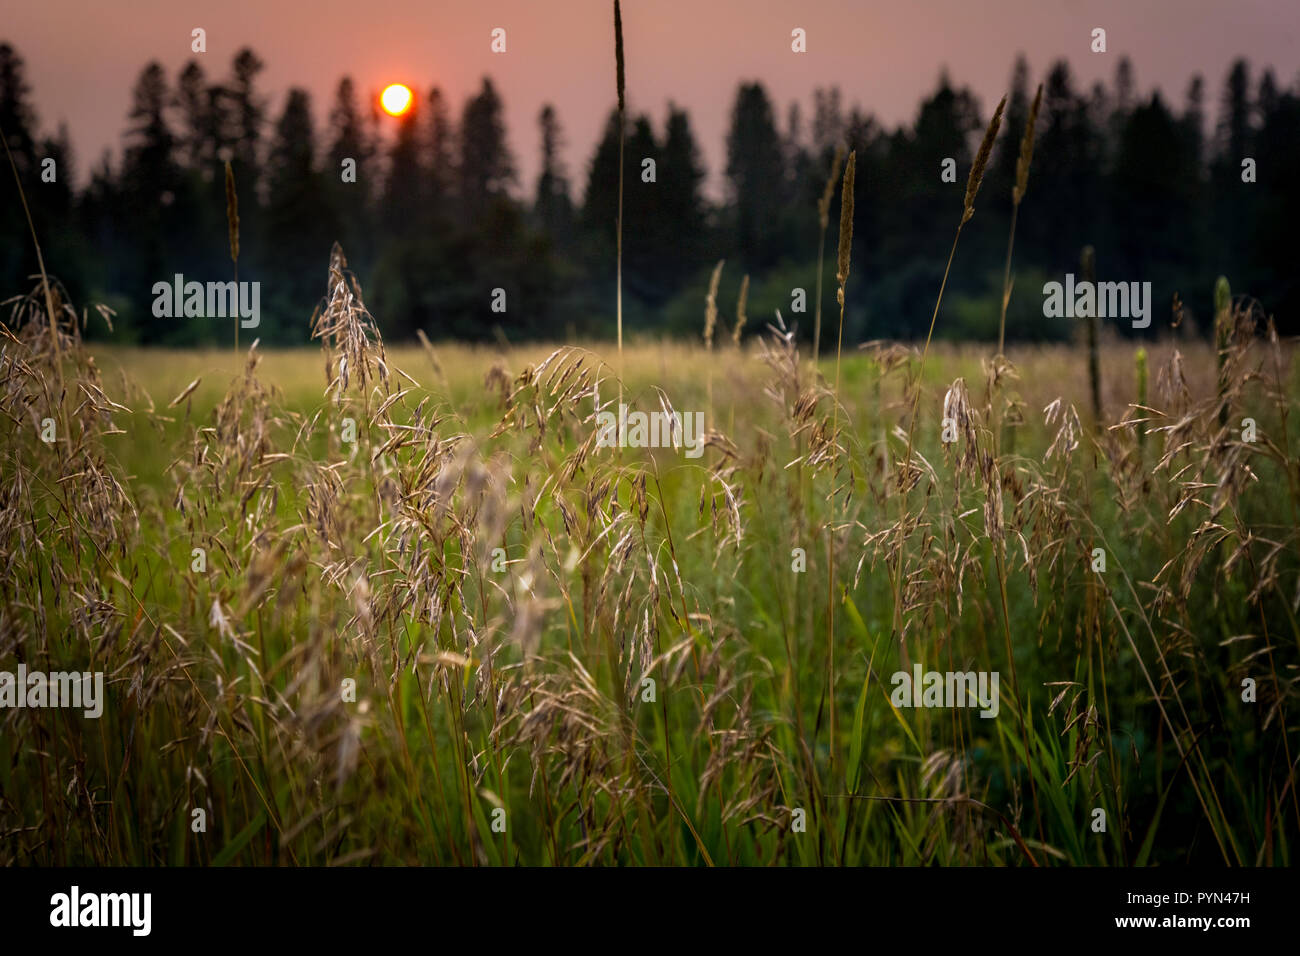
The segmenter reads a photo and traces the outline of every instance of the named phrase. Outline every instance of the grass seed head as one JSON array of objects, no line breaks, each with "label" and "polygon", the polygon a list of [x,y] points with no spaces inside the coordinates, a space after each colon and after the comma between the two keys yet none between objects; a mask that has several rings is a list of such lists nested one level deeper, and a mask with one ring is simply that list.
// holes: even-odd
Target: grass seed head
[{"label": "grass seed head", "polygon": [[706,347],[711,348],[718,315],[717,308],[717,296],[721,273],[725,260],[719,260],[712,274],[706,299],[706,310],[704,336]]},{"label": "grass seed head", "polygon": [[749,277],[747,273],[743,278],[737,305],[737,319],[732,336],[734,345],[739,345],[742,332],[747,320],[746,311],[749,283]]},{"label": "grass seed head", "polygon": [[239,257],[239,222],[238,203],[234,177],[231,162],[227,160],[225,164],[225,179],[226,213],[228,228],[229,242],[232,261],[236,265]]},{"label": "grass seed head", "polygon": [[833,198],[835,184],[839,177],[840,170],[844,155],[844,144],[836,144],[831,170],[822,195],[818,203],[819,220],[820,228],[825,230],[828,225],[830,203]]},{"label": "grass seed head", "polygon": [[614,7],[614,18],[616,65],[616,79],[618,110],[621,117],[625,110],[625,65],[620,1],[615,0]]},{"label": "grass seed head", "polygon": [[979,190],[995,140],[1001,124],[1002,116],[1006,103],[1006,96],[1004,95],[997,108],[986,131],[969,176],[964,202],[964,208],[961,223],[967,222],[973,216],[975,199]]},{"label": "grass seed head", "polygon": [[1028,175],[1034,148],[1034,133],[1036,121],[1042,98],[1043,87],[1041,83],[1038,88],[1028,116],[1024,135],[1021,142],[1016,171],[1016,183],[1013,190],[1013,203],[1018,206],[1024,197],[1027,186]]},{"label": "grass seed head", "polygon": [[841,212],[838,251],[838,263],[837,280],[839,287],[838,297],[841,305],[843,304],[844,289],[849,275],[853,224],[856,151],[852,151],[849,155],[844,174],[841,192]]}]

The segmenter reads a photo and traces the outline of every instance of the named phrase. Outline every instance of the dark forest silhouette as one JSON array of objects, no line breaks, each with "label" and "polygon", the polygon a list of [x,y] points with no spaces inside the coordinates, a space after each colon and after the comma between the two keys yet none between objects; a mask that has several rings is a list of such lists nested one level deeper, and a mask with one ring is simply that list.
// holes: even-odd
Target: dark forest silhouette
[{"label": "dark forest silhouette", "polygon": [[[524,195],[506,139],[501,99],[488,78],[457,115],[437,88],[416,95],[416,107],[382,137],[379,114],[345,77],[320,127],[307,92],[292,88],[276,116],[256,87],[263,62],[248,48],[235,55],[228,76],[214,80],[194,61],[173,78],[154,62],[136,80],[121,161],[97,160],[83,189],[75,191],[69,131],[42,135],[18,51],[0,44],[0,120],[44,246],[46,263],[78,303],[104,302],[117,310],[116,338],[146,344],[213,344],[229,340],[227,324],[154,317],[151,286],[178,273],[200,280],[228,280],[231,270],[225,218],[224,161],[233,161],[241,223],[240,279],[262,282],[262,342],[306,343],[310,313],[323,292],[330,244],[340,241],[387,338],[556,338],[612,335],[619,126],[613,110],[579,184],[560,159],[565,137],[554,108],[541,110],[542,168],[533,195]],[[857,151],[854,281],[849,284],[845,339],[909,337],[925,333],[976,140],[988,120],[973,94],[943,76],[910,126],[889,131],[833,89],[817,90],[810,118],[794,103],[782,115],[760,83],[743,82],[735,94],[726,146],[726,200],[715,205],[703,196],[704,169],[688,113],[671,105],[663,117],[627,117],[624,269],[625,321],[630,334],[698,335],[709,274],[718,259],[726,260],[719,300],[725,317],[745,274],[750,275],[748,314],[769,319],[777,307],[811,339],[818,236],[817,208],[838,142]],[[1008,339],[1068,338],[1072,320],[1043,318],[1042,284],[1077,269],[1082,246],[1095,246],[1098,279],[1153,282],[1155,333],[1168,326],[1173,294],[1182,297],[1187,326],[1206,331],[1216,276],[1228,275],[1234,291],[1256,296],[1285,332],[1300,328],[1300,181],[1300,88],[1282,89],[1270,71],[1256,79],[1245,59],[1235,62],[1224,81],[1215,128],[1207,131],[1205,83],[1194,76],[1179,107],[1158,92],[1139,96],[1130,62],[1120,58],[1111,85],[1079,90],[1064,60],[1048,69],[1028,190],[1019,215]],[[938,324],[938,335],[995,340],[1017,152],[1036,84],[1022,58],[1014,66],[1005,121]],[[0,210],[0,294],[26,292],[37,264],[9,171]],[[944,157],[957,160],[956,182],[940,181]],[[341,182],[343,159],[356,159],[357,182]],[[791,311],[794,288],[807,290],[807,312]],[[42,182],[42,160],[57,161],[57,182]],[[507,312],[490,308],[496,287],[506,290]],[[1243,182],[1244,159],[1255,160],[1257,182]],[[646,158],[655,159],[655,183],[641,178]]]}]

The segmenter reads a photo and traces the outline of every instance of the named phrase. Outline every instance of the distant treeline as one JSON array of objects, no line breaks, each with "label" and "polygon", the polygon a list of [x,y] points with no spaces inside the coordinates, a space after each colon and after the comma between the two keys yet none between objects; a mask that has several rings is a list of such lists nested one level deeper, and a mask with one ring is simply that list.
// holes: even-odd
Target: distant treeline
[{"label": "distant treeline", "polygon": [[[549,105],[541,111],[542,172],[531,195],[521,186],[507,141],[501,99],[488,78],[457,116],[436,86],[382,137],[380,117],[346,77],[340,82],[323,129],[317,125],[308,93],[293,88],[275,117],[256,85],[264,63],[248,48],[234,56],[229,76],[214,80],[194,61],[172,79],[157,62],[146,66],[134,87],[123,156],[101,158],[77,192],[68,129],[42,137],[19,53],[0,44],[0,122],[22,181],[49,268],[79,305],[103,302],[117,310],[115,337],[139,343],[177,345],[226,342],[232,333],[226,322],[154,317],[152,286],[177,274],[202,281],[231,279],[223,162],[231,160],[240,200],[239,279],[261,282],[262,341],[301,344],[324,287],[331,243],[340,241],[387,338],[555,338],[610,335],[614,322],[615,228],[618,204],[618,116],[613,110],[579,184],[564,168],[561,120]],[[854,244],[844,340],[924,336],[956,224],[974,149],[992,109],[944,75],[910,127],[888,130],[832,88],[816,91],[810,118],[795,103],[782,115],[760,83],[742,83],[736,92],[726,144],[726,201],[713,204],[702,193],[705,172],[688,113],[670,104],[663,118],[629,114],[625,120],[624,272],[625,324],[630,333],[699,335],[710,270],[726,259],[719,301],[723,321],[733,320],[741,277],[749,274],[749,329],[760,329],[777,308],[811,338],[819,229],[817,207],[839,142],[857,151]],[[1180,107],[1137,92],[1131,63],[1120,58],[1111,84],[1077,90],[1067,62],[1053,64],[1046,76],[1027,194],[1019,213],[1008,338],[1040,340],[1068,337],[1072,320],[1044,318],[1042,284],[1077,271],[1082,246],[1095,246],[1097,279],[1153,282],[1153,334],[1167,327],[1174,293],[1182,297],[1187,325],[1205,332],[1216,276],[1228,275],[1234,291],[1257,297],[1285,331],[1300,329],[1300,88],[1282,89],[1270,71],[1255,79],[1246,60],[1235,62],[1224,81],[1215,128],[1207,131],[1205,83],[1193,76]],[[1007,110],[994,157],[955,260],[937,334],[960,338],[995,338],[1016,160],[1035,88],[1023,58],[1013,68]],[[26,291],[38,266],[9,170],[0,193],[0,296]],[[832,324],[838,189],[831,210],[823,308]],[[956,160],[956,182],[943,182],[944,159]],[[806,290],[807,311],[794,312],[796,287]],[[356,182],[342,181],[347,158],[356,160]],[[56,181],[42,180],[53,158]]]}]

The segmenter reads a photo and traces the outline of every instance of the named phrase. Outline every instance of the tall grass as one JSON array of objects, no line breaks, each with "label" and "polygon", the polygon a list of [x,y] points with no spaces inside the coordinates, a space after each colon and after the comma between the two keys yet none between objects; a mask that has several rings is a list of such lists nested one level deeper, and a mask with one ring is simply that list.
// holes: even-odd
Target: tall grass
[{"label": "tall grass", "polygon": [[1012,194],[1012,209],[1009,230],[999,325],[998,354],[1003,353],[1005,345],[1005,331],[1006,315],[1011,295],[1011,264],[1015,233],[1020,205],[1027,191],[1029,169],[1031,165],[1035,138],[1034,137],[1037,116],[1041,103],[1043,87],[1039,84],[1029,112],[1017,159],[1016,178]]},{"label": "tall grass", "polygon": [[41,280],[42,298],[45,306],[51,348],[55,359],[55,366],[60,396],[59,401],[61,406],[64,390],[63,372],[58,329],[59,319],[59,310],[55,307],[54,294],[46,269],[43,255],[17,167],[4,134],[0,130],[0,142],[3,146],[8,164],[14,178],[16,189],[24,214],[37,259]]},{"label": "tall grass", "polygon": [[[5,858],[51,862],[802,863],[1124,863],[1227,859],[1285,863],[1296,831],[1282,743],[1294,691],[1283,676],[1298,647],[1284,604],[1299,575],[1294,547],[1262,548],[1258,536],[1295,543],[1295,525],[1273,526],[1285,460],[1269,445],[1218,447],[1214,353],[1155,347],[1153,458],[1146,476],[1126,470],[1135,438],[1095,445],[1109,466],[1085,484],[1078,460],[1090,433],[1039,417],[1024,429],[1024,457],[1009,461],[1006,588],[1013,647],[999,655],[987,638],[1005,615],[987,528],[959,516],[983,508],[983,482],[952,484],[978,464],[986,427],[970,404],[948,401],[977,446],[910,509],[918,527],[903,564],[911,646],[977,670],[1015,652],[1021,683],[1046,684],[1057,705],[1020,706],[1008,687],[996,721],[944,710],[895,712],[889,705],[888,580],[871,572],[898,491],[871,483],[871,458],[843,422],[865,420],[870,394],[842,387],[865,372],[865,359],[843,358],[838,431],[832,408],[809,415],[783,342],[765,344],[775,365],[727,376],[718,399],[737,408],[737,432],[713,438],[699,467],[670,450],[630,452],[622,463],[592,445],[589,356],[583,349],[492,352],[443,347],[447,385],[419,381],[420,350],[383,350],[340,256],[319,318],[324,364],[295,353],[158,355],[109,349],[92,366],[83,344],[62,342],[77,394],[96,396],[80,410],[68,461],[45,448],[30,418],[5,416],[0,551],[9,627],[0,662],[106,671],[110,699],[100,722],[57,711],[6,710],[0,767]],[[777,483],[803,435],[807,480],[825,498],[856,472],[859,494],[835,496],[834,534],[857,536],[867,567],[840,546],[806,572],[829,579],[835,560],[850,562],[822,612],[795,603],[788,547],[806,500]],[[5,408],[31,407],[53,371],[38,289],[9,324]],[[632,392],[658,384],[679,408],[703,398],[704,350],[642,346],[627,353]],[[1031,408],[1088,393],[1087,368],[1063,349],[1018,355]],[[890,375],[885,395],[894,406],[969,371],[974,355],[944,347],[913,387]],[[1100,605],[1085,604],[1086,544],[1095,535],[1107,549],[1113,579]],[[1241,340],[1231,387],[1256,409],[1277,384],[1249,376],[1259,345]],[[1282,408],[1296,394],[1289,349],[1276,344],[1283,388],[1260,426],[1280,439]],[[1196,756],[1205,708],[1213,706],[1232,745]],[[515,370],[504,411],[481,372],[500,360]],[[1225,517],[1234,547],[1200,528],[1199,501]],[[1085,822],[1100,799],[1119,835],[1089,838]],[[1259,677],[1260,707],[1230,706],[1249,675]],[[918,455],[940,463],[946,452],[918,432]],[[356,449],[338,440],[344,417],[360,423]],[[207,548],[208,573],[190,572],[191,548]],[[193,807],[208,809],[208,833],[188,829]],[[809,810],[806,834],[790,830],[792,808]],[[505,835],[490,826],[497,803],[508,811]],[[339,695],[343,678],[357,680],[356,703]],[[657,700],[643,701],[642,676],[656,679]],[[1026,791],[1040,791],[1041,833]],[[506,572],[492,570],[495,547],[505,548]]]},{"label": "tall grass", "polygon": [[[941,282],[921,356],[917,376],[918,380],[923,376],[937,318],[962,229],[974,214],[974,204],[1000,124],[1006,100],[1005,95],[1000,102],[986,131],[969,175],[961,215]],[[915,391],[909,418],[906,449],[899,473],[901,514],[898,529],[901,538],[907,526],[906,496],[914,482],[912,471],[912,454],[914,446],[915,428],[921,393],[919,386]],[[895,635],[901,646],[903,639],[902,617],[903,609],[901,594],[903,550],[900,540],[897,556],[898,566],[895,582],[895,608],[894,627]]]},{"label": "tall grass", "polygon": [[834,513],[835,487],[839,441],[840,381],[844,318],[846,303],[845,293],[851,264],[856,158],[856,150],[848,155],[841,191],[841,213],[837,257],[837,301],[840,307],[840,319],[837,339],[836,372],[833,396],[833,415],[830,435],[832,464],[831,512],[827,528],[827,651],[828,665],[827,694],[831,700],[829,725],[830,739],[830,767],[835,767],[836,727],[834,700],[836,683],[835,678],[834,633],[835,607],[834,603],[835,571],[834,541],[836,517]]},{"label": "tall grass", "polygon": [[[236,286],[238,286],[238,263],[240,248],[240,224],[237,194],[231,161],[227,160],[225,164],[225,191],[229,246]],[[240,317],[236,315],[234,321],[235,339],[235,352],[239,349],[239,334]]]},{"label": "tall grass", "polygon": [[[1093,421],[1099,425],[1102,421],[1102,397],[1099,352],[1099,323],[1098,310],[1094,308],[1084,317]],[[1080,271],[1083,280],[1089,283],[1096,283],[1096,259],[1094,247],[1089,245],[1083,248],[1080,259]]]},{"label": "tall grass", "polygon": [[616,274],[616,294],[617,338],[620,384],[624,374],[623,359],[622,253],[623,243],[624,155],[625,137],[625,64],[620,0],[614,0],[614,17],[618,140],[619,146],[618,169],[618,210],[616,230],[617,259]]},{"label": "tall grass", "polygon": [[824,274],[825,235],[829,224],[829,211],[844,154],[843,144],[837,144],[833,156],[831,168],[824,191],[818,203],[818,213],[819,229],[817,271],[815,294],[815,315],[813,349],[813,364],[816,369],[820,356],[822,286]]}]

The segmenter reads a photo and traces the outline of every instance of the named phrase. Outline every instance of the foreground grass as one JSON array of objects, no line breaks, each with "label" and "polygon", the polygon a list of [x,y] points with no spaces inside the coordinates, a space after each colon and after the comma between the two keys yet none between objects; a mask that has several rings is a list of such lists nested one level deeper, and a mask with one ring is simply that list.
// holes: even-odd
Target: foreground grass
[{"label": "foreground grass", "polygon": [[[875,347],[844,356],[838,401],[779,333],[742,350],[642,343],[624,347],[626,401],[640,409],[704,410],[713,433],[705,454],[594,447],[593,402],[618,402],[609,346],[490,349],[450,345],[384,350],[368,320],[337,293],[321,327],[326,349],[258,353],[85,350],[69,337],[55,359],[36,327],[21,333],[5,368],[2,668],[105,670],[109,700],[98,722],[68,710],[4,710],[0,749],[0,861],[52,863],[825,864],[1286,864],[1300,818],[1294,790],[1297,549],[1296,430],[1286,411],[1299,391],[1286,348],[1240,336],[1220,390],[1214,352],[1198,343],[1151,347],[1150,411],[1140,413],[1132,347],[1112,343],[1101,354],[1103,422],[1091,422],[1086,362],[1069,346],[1017,351],[990,373],[988,347],[933,347],[926,363],[915,444],[923,466],[904,504],[897,489],[919,358],[913,349]],[[919,662],[924,670],[1000,672],[1001,709],[893,707],[890,676]],[[1260,441],[1241,441],[1241,418],[1256,419]],[[54,445],[39,440],[44,417],[59,423]],[[827,535],[838,585],[828,598]],[[939,441],[946,413],[960,440]]]}]

